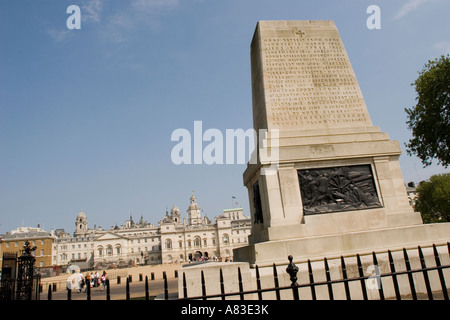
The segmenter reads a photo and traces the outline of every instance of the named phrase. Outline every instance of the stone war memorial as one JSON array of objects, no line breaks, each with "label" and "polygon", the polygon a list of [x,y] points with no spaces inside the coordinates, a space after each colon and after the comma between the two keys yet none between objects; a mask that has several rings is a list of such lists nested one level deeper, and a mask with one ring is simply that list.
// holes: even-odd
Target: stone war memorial
[{"label": "stone war memorial", "polygon": [[[290,284],[286,269],[289,254],[293,256],[294,262],[321,261],[316,267],[323,273],[323,258],[331,259],[389,251],[400,253],[403,248],[429,247],[433,244],[444,246],[450,239],[450,223],[423,224],[420,213],[414,212],[409,203],[398,159],[401,153],[400,145],[371,122],[370,116],[354,72],[334,21],[258,21],[251,44],[251,70],[253,113],[253,125],[255,130],[265,129],[265,136],[259,138],[260,143],[255,152],[277,156],[259,157],[257,163],[248,164],[243,176],[243,181],[248,190],[252,222],[252,228],[248,246],[233,250],[235,263],[226,265],[224,281],[230,291],[238,291],[235,277],[237,266],[242,270],[246,290],[255,289],[255,265],[259,267],[260,278],[273,286],[272,263],[280,264],[280,277],[286,286]],[[204,271],[209,294],[217,292],[220,266],[212,264],[183,267],[190,288],[200,284],[200,270]],[[298,280],[307,279],[307,270],[300,267]],[[340,278],[339,265],[331,263],[331,270]],[[202,294],[199,289],[191,289],[190,296]],[[375,113],[377,106],[368,106]],[[431,257],[430,251],[424,253]]]}]

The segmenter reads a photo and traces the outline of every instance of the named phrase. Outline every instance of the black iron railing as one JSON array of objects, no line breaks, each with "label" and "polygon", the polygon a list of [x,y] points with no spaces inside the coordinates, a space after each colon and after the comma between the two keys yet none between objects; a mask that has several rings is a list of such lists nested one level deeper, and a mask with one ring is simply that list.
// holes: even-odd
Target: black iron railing
[{"label": "black iron railing", "polygon": [[[385,296],[383,286],[381,279],[391,277],[395,293],[395,299],[399,300],[403,299],[400,293],[398,277],[407,274],[411,298],[417,300],[416,284],[413,275],[416,273],[422,273],[424,280],[428,299],[433,300],[433,294],[428,273],[432,271],[438,271],[440,287],[444,300],[449,300],[449,298],[443,270],[449,268],[450,265],[441,265],[441,260],[439,254],[435,245],[433,245],[433,253],[436,266],[426,267],[425,259],[421,248],[419,245],[418,250],[421,267],[416,269],[411,268],[409,256],[406,249],[403,249],[403,256],[406,270],[402,271],[396,271],[392,254],[390,250],[388,252],[389,265],[390,271],[386,273],[373,275],[364,275],[363,265],[361,261],[360,255],[356,255],[359,276],[351,278],[347,277],[347,270],[344,257],[340,256],[340,268],[342,272],[342,279],[332,280],[327,258],[323,259],[326,278],[326,281],[315,281],[310,259],[307,262],[309,279],[309,283],[297,284],[297,277],[298,269],[292,261],[294,257],[290,256],[288,258],[290,262],[285,271],[290,275],[291,285],[287,286],[279,286],[277,267],[273,263],[273,275],[274,287],[262,289],[258,266],[256,266],[256,290],[242,291],[243,284],[240,267],[238,270],[238,276],[239,292],[225,293],[224,288],[222,270],[220,270],[220,294],[206,294],[206,286],[203,271],[201,271],[201,276],[202,296],[187,296],[186,276],[183,272],[183,294],[182,299],[202,300],[213,299],[220,299],[224,300],[229,297],[236,296],[243,300],[246,295],[257,295],[259,301],[263,299],[263,293],[275,292],[276,300],[280,300],[280,291],[291,290],[293,299],[297,300],[301,299],[299,290],[303,288],[310,288],[310,295],[309,299],[316,300],[317,298],[316,288],[320,286],[326,286],[328,290],[328,300],[335,300],[334,296],[333,285],[339,284],[343,284],[345,292],[345,296],[347,300],[352,300],[351,292],[349,282],[359,282],[361,289],[363,299],[368,300],[368,291],[366,285],[366,281],[372,278],[377,284],[378,296],[380,300],[384,300]],[[373,265],[375,270],[379,270],[378,259],[374,251],[372,254]],[[447,243],[447,250],[450,256],[450,243]]]},{"label": "black iron railing", "polygon": [[[379,300],[386,299],[383,283],[382,279],[389,278],[391,279],[395,297],[388,297],[402,301],[406,295],[413,300],[424,299],[434,300],[434,297],[429,273],[435,271],[438,275],[439,280],[434,283],[435,290],[439,291],[445,301],[449,299],[444,270],[449,269],[450,265],[442,265],[436,245],[432,245],[435,266],[427,266],[421,246],[417,247],[420,264],[420,268],[412,268],[408,252],[404,247],[402,251],[405,269],[401,271],[396,270],[392,251],[387,251],[389,271],[381,274],[378,260],[379,255],[372,251],[371,260],[376,274],[365,275],[360,255],[356,254],[356,266],[358,276],[348,277],[348,269],[345,258],[341,256],[339,260],[339,268],[342,275],[341,279],[331,279],[331,273],[327,257],[323,259],[323,263],[326,281],[315,281],[311,260],[307,260],[307,276],[309,281],[299,284],[297,276],[299,269],[293,262],[293,256],[288,257],[289,263],[285,271],[290,277],[291,284],[287,286],[280,286],[277,266],[273,263],[272,268],[273,285],[269,288],[262,288],[262,283],[259,266],[255,266],[256,280],[256,290],[243,290],[244,284],[240,268],[238,268],[237,281],[239,290],[235,292],[225,292],[225,283],[222,269],[219,269],[219,281],[220,293],[214,294],[207,294],[208,290],[203,270],[201,273],[201,296],[188,296],[188,291],[186,275],[183,271],[181,297],[178,299],[199,300],[218,299],[225,300],[229,298],[244,300],[246,297],[252,299],[263,300],[265,295],[270,293],[271,300],[281,300],[281,293],[285,291],[291,291],[293,300],[310,299],[314,300],[321,299],[336,300],[334,286],[342,284],[346,300],[360,299],[369,300],[367,284],[368,279],[375,281]],[[416,289],[417,281],[415,274],[422,274],[426,290],[426,296],[419,296]],[[161,295],[164,300],[169,300],[168,278],[164,271],[163,276],[163,291]],[[407,282],[408,292],[401,294],[399,276],[407,276]],[[148,276],[145,276],[145,283],[143,299],[150,301]],[[130,278],[126,277],[125,300],[130,300]],[[350,283],[359,283],[359,294],[356,298],[350,287]],[[110,301],[111,297],[109,278],[107,281],[105,299]],[[318,287],[326,287],[327,296],[319,296],[317,291]],[[52,300],[52,285],[48,287],[48,299]],[[87,288],[86,299],[91,301],[91,289]],[[308,296],[300,295],[300,289],[304,293],[306,288],[309,292]],[[67,290],[67,299],[71,301],[71,290]],[[450,257],[450,243],[446,243],[447,251]]]}]

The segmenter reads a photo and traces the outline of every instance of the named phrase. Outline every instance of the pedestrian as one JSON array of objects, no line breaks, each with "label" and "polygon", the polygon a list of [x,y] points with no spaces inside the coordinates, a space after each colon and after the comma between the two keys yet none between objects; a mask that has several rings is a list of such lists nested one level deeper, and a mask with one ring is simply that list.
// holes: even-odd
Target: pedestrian
[{"label": "pedestrian", "polygon": [[84,285],[84,281],[83,276],[80,270],[78,270],[77,280],[78,288],[78,293],[81,293],[81,291]]},{"label": "pedestrian", "polygon": [[100,278],[99,273],[100,272],[96,271],[95,276],[95,282],[94,286],[97,287],[100,285]]},{"label": "pedestrian", "polygon": [[86,273],[85,279],[85,283],[86,287],[84,293],[87,293],[88,287],[89,285],[89,288],[91,284],[90,281],[90,277],[89,273]]},{"label": "pedestrian", "polygon": [[95,273],[91,272],[90,279],[90,286],[92,289],[95,285],[95,279],[94,274]]},{"label": "pedestrian", "polygon": [[102,292],[106,287],[106,283],[107,277],[106,271],[103,271],[103,273],[101,277],[102,288]]}]

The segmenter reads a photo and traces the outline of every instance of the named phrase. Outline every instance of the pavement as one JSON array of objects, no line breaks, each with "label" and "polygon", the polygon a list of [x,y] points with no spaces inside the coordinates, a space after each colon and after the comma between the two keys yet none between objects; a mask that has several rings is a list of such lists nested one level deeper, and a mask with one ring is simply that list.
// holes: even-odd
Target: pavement
[{"label": "pavement", "polygon": [[[111,283],[110,292],[110,300],[126,300],[126,283],[117,284]],[[145,298],[145,281],[140,282],[136,281],[129,284],[130,290],[130,298],[133,299]],[[152,298],[164,293],[164,280],[149,280],[149,296]],[[91,300],[106,300],[106,289],[102,290],[102,287],[91,288]],[[178,279],[170,279],[167,281],[168,287],[168,292],[172,298],[178,293]],[[51,300],[67,300],[67,290],[60,290],[55,292],[51,292]],[[77,290],[72,290],[71,295],[71,300],[87,300],[87,293],[84,293],[84,287],[82,292],[78,294]],[[40,294],[40,300],[48,300],[48,287]]]}]

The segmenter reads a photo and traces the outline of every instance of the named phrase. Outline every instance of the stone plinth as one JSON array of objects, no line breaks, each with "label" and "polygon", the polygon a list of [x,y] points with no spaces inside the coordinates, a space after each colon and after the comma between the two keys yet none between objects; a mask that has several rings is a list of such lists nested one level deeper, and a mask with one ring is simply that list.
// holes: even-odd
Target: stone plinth
[{"label": "stone plinth", "polygon": [[[377,248],[385,249],[410,245],[410,239],[428,243],[450,237],[449,225],[435,227],[423,226],[420,214],[413,211],[409,203],[398,159],[401,153],[400,145],[372,123],[354,72],[335,24],[331,21],[259,21],[256,27],[251,46],[252,98],[253,102],[253,126],[259,133],[258,162],[249,164],[242,177],[248,190],[253,227],[248,246],[234,251],[235,260],[264,265],[283,260],[290,254],[300,258],[345,254]],[[440,230],[436,235],[429,230]]]}]

